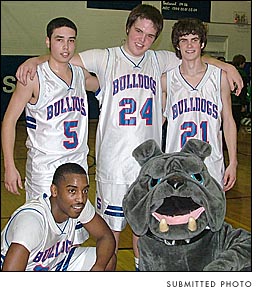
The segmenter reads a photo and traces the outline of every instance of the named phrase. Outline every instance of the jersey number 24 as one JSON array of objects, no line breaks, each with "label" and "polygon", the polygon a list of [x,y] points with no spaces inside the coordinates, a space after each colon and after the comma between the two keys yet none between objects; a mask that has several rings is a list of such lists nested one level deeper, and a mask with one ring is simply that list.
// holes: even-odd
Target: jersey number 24
[{"label": "jersey number 24", "polygon": [[[119,106],[124,108],[120,110],[119,115],[119,125],[124,126],[132,126],[136,125],[137,119],[137,118],[133,116],[137,109],[136,105],[136,101],[132,98],[124,98],[119,102]],[[146,123],[146,125],[152,125],[152,98],[147,98],[143,106],[140,111],[140,115],[142,119],[145,119]]]}]

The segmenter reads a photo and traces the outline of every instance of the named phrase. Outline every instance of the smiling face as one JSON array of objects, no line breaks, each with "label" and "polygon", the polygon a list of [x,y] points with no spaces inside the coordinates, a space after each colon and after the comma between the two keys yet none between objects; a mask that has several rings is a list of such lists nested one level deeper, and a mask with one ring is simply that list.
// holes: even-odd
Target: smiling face
[{"label": "smiling face", "polygon": [[126,52],[135,57],[143,56],[146,51],[151,47],[156,38],[157,31],[152,21],[147,19],[138,18],[130,28],[128,31],[128,34],[127,39],[124,45]]},{"label": "smiling face", "polygon": [[182,58],[186,60],[193,60],[199,58],[201,55],[201,50],[204,46],[203,42],[201,45],[200,40],[200,39],[198,35],[188,34],[190,35],[184,35],[180,37],[179,38],[179,43],[177,49],[179,49],[181,53]]},{"label": "smiling face", "polygon": [[88,197],[88,192],[89,186],[86,175],[83,174],[67,173],[63,175],[56,185],[54,184],[51,185],[51,195],[52,195],[50,199],[52,208],[51,206],[52,213],[55,219],[58,223],[62,222],[66,220],[70,217],[71,218],[78,218],[83,209],[87,201]]},{"label": "smiling face", "polygon": [[[206,27],[203,22],[199,19],[195,18],[183,18],[178,21],[173,25],[172,30],[171,37],[172,43],[176,53],[177,57],[181,59],[183,57],[181,57],[180,44],[185,44],[181,46],[182,49],[187,44],[192,45],[192,46],[188,48],[197,48],[200,46],[203,52],[207,42],[207,32]],[[183,39],[183,43],[181,43],[182,38]]]},{"label": "smiling face", "polygon": [[66,27],[61,27],[53,30],[53,32],[50,38],[46,36],[46,44],[49,49],[50,49],[51,57],[52,57],[59,62],[63,62],[67,63],[73,56],[75,51],[76,39],[76,32],[72,28]]}]

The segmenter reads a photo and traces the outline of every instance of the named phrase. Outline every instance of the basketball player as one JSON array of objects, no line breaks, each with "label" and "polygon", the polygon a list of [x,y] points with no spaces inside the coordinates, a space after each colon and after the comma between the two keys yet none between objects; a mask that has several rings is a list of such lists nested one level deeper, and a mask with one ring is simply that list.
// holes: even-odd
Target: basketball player
[{"label": "basketball player", "polygon": [[[55,171],[51,187],[47,192],[52,194],[50,197],[45,193],[38,198],[29,201],[19,208],[14,212],[1,234],[1,267],[2,271],[106,271],[114,271],[116,266],[115,241],[114,237],[110,229],[103,219],[98,215],[88,199],[88,190],[89,186],[86,171],[79,165],[75,163],[67,163],[58,167]],[[74,247],[72,244],[74,240],[76,226],[78,221],[82,223],[85,229],[97,240],[96,247]]]},{"label": "basketball player", "polygon": [[17,187],[22,188],[21,176],[15,165],[14,158],[15,130],[17,121],[24,109],[26,113],[26,124],[28,136],[26,143],[28,150],[26,166],[26,172],[25,187],[27,200],[36,197],[44,192],[48,192],[55,169],[61,164],[69,161],[78,163],[88,171],[87,156],[89,151],[87,143],[88,135],[88,106],[86,90],[98,90],[98,82],[96,77],[90,75],[85,69],[68,63],[74,54],[77,32],[77,28],[71,20],[62,17],[54,19],[47,24],[46,46],[51,50],[49,60],[38,66],[37,73],[31,81],[28,77],[28,84],[25,86],[18,82],[9,104],[2,123],[2,142],[5,171],[5,188],[13,194],[20,194]]},{"label": "basketball player", "polygon": [[[127,38],[123,46],[105,49],[96,49],[85,51],[76,55],[72,59],[73,64],[83,66],[96,74],[99,80],[101,90],[98,96],[100,104],[100,113],[96,137],[96,182],[97,186],[96,203],[96,210],[107,222],[115,235],[117,251],[121,231],[125,229],[126,223],[122,207],[122,200],[129,186],[137,177],[140,167],[132,156],[132,151],[145,140],[152,138],[161,145],[162,113],[161,74],[171,68],[177,66],[180,62],[175,53],[167,51],[155,51],[149,50],[163,29],[163,18],[159,10],[150,5],[142,4],[134,8],[129,15],[126,24],[126,30]],[[48,57],[42,56],[37,58],[27,60],[17,71],[17,79],[26,84],[25,76],[29,71],[34,75],[36,63],[40,63]],[[238,83],[238,86],[241,90],[242,80],[233,66],[208,58],[207,61],[214,61],[221,64]],[[137,239],[134,235],[134,256],[138,258]]]},{"label": "basketball player", "polygon": [[[182,59],[181,65],[167,72],[166,77],[163,77],[163,91],[167,92],[166,108],[164,114],[167,118],[168,122],[167,127],[166,150],[167,153],[179,151],[188,139],[195,138],[208,142],[212,147],[211,156],[206,159],[205,162],[210,173],[217,181],[225,191],[232,188],[236,180],[237,158],[237,137],[236,126],[232,115],[230,89],[225,73],[215,66],[204,63],[201,58],[201,54],[206,45],[207,40],[205,27],[199,19],[184,18],[174,24],[172,31],[172,43],[178,57]],[[224,165],[222,141],[222,126],[224,133],[229,156],[229,164],[225,170]]]}]

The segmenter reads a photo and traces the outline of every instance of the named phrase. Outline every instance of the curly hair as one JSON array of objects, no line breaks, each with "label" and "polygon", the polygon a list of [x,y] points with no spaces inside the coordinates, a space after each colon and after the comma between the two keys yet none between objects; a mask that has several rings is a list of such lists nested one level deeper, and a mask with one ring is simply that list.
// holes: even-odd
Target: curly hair
[{"label": "curly hair", "polygon": [[184,18],[182,19],[181,19],[173,25],[172,30],[171,36],[171,40],[177,56],[180,60],[182,58],[180,50],[176,48],[178,48],[180,37],[191,34],[196,35],[198,35],[200,40],[200,45],[204,44],[202,48],[202,52],[205,47],[206,47],[207,39],[207,32],[206,28],[204,24],[200,19],[194,18]]}]

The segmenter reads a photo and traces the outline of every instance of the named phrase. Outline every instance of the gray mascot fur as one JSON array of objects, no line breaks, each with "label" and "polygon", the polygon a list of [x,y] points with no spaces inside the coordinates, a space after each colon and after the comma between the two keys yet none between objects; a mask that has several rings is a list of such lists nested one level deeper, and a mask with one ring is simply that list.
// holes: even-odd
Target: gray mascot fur
[{"label": "gray mascot fur", "polygon": [[184,146],[180,152],[169,153],[162,153],[159,147],[154,140],[147,140],[133,151],[133,156],[141,167],[140,173],[135,181],[130,187],[123,200],[123,208],[126,219],[134,233],[139,236],[138,245],[140,258],[139,271],[251,271],[251,233],[243,229],[236,229],[224,221],[226,210],[226,201],[225,194],[218,183],[210,176],[204,163],[204,159],[211,154],[211,146],[203,141],[191,139]]}]

